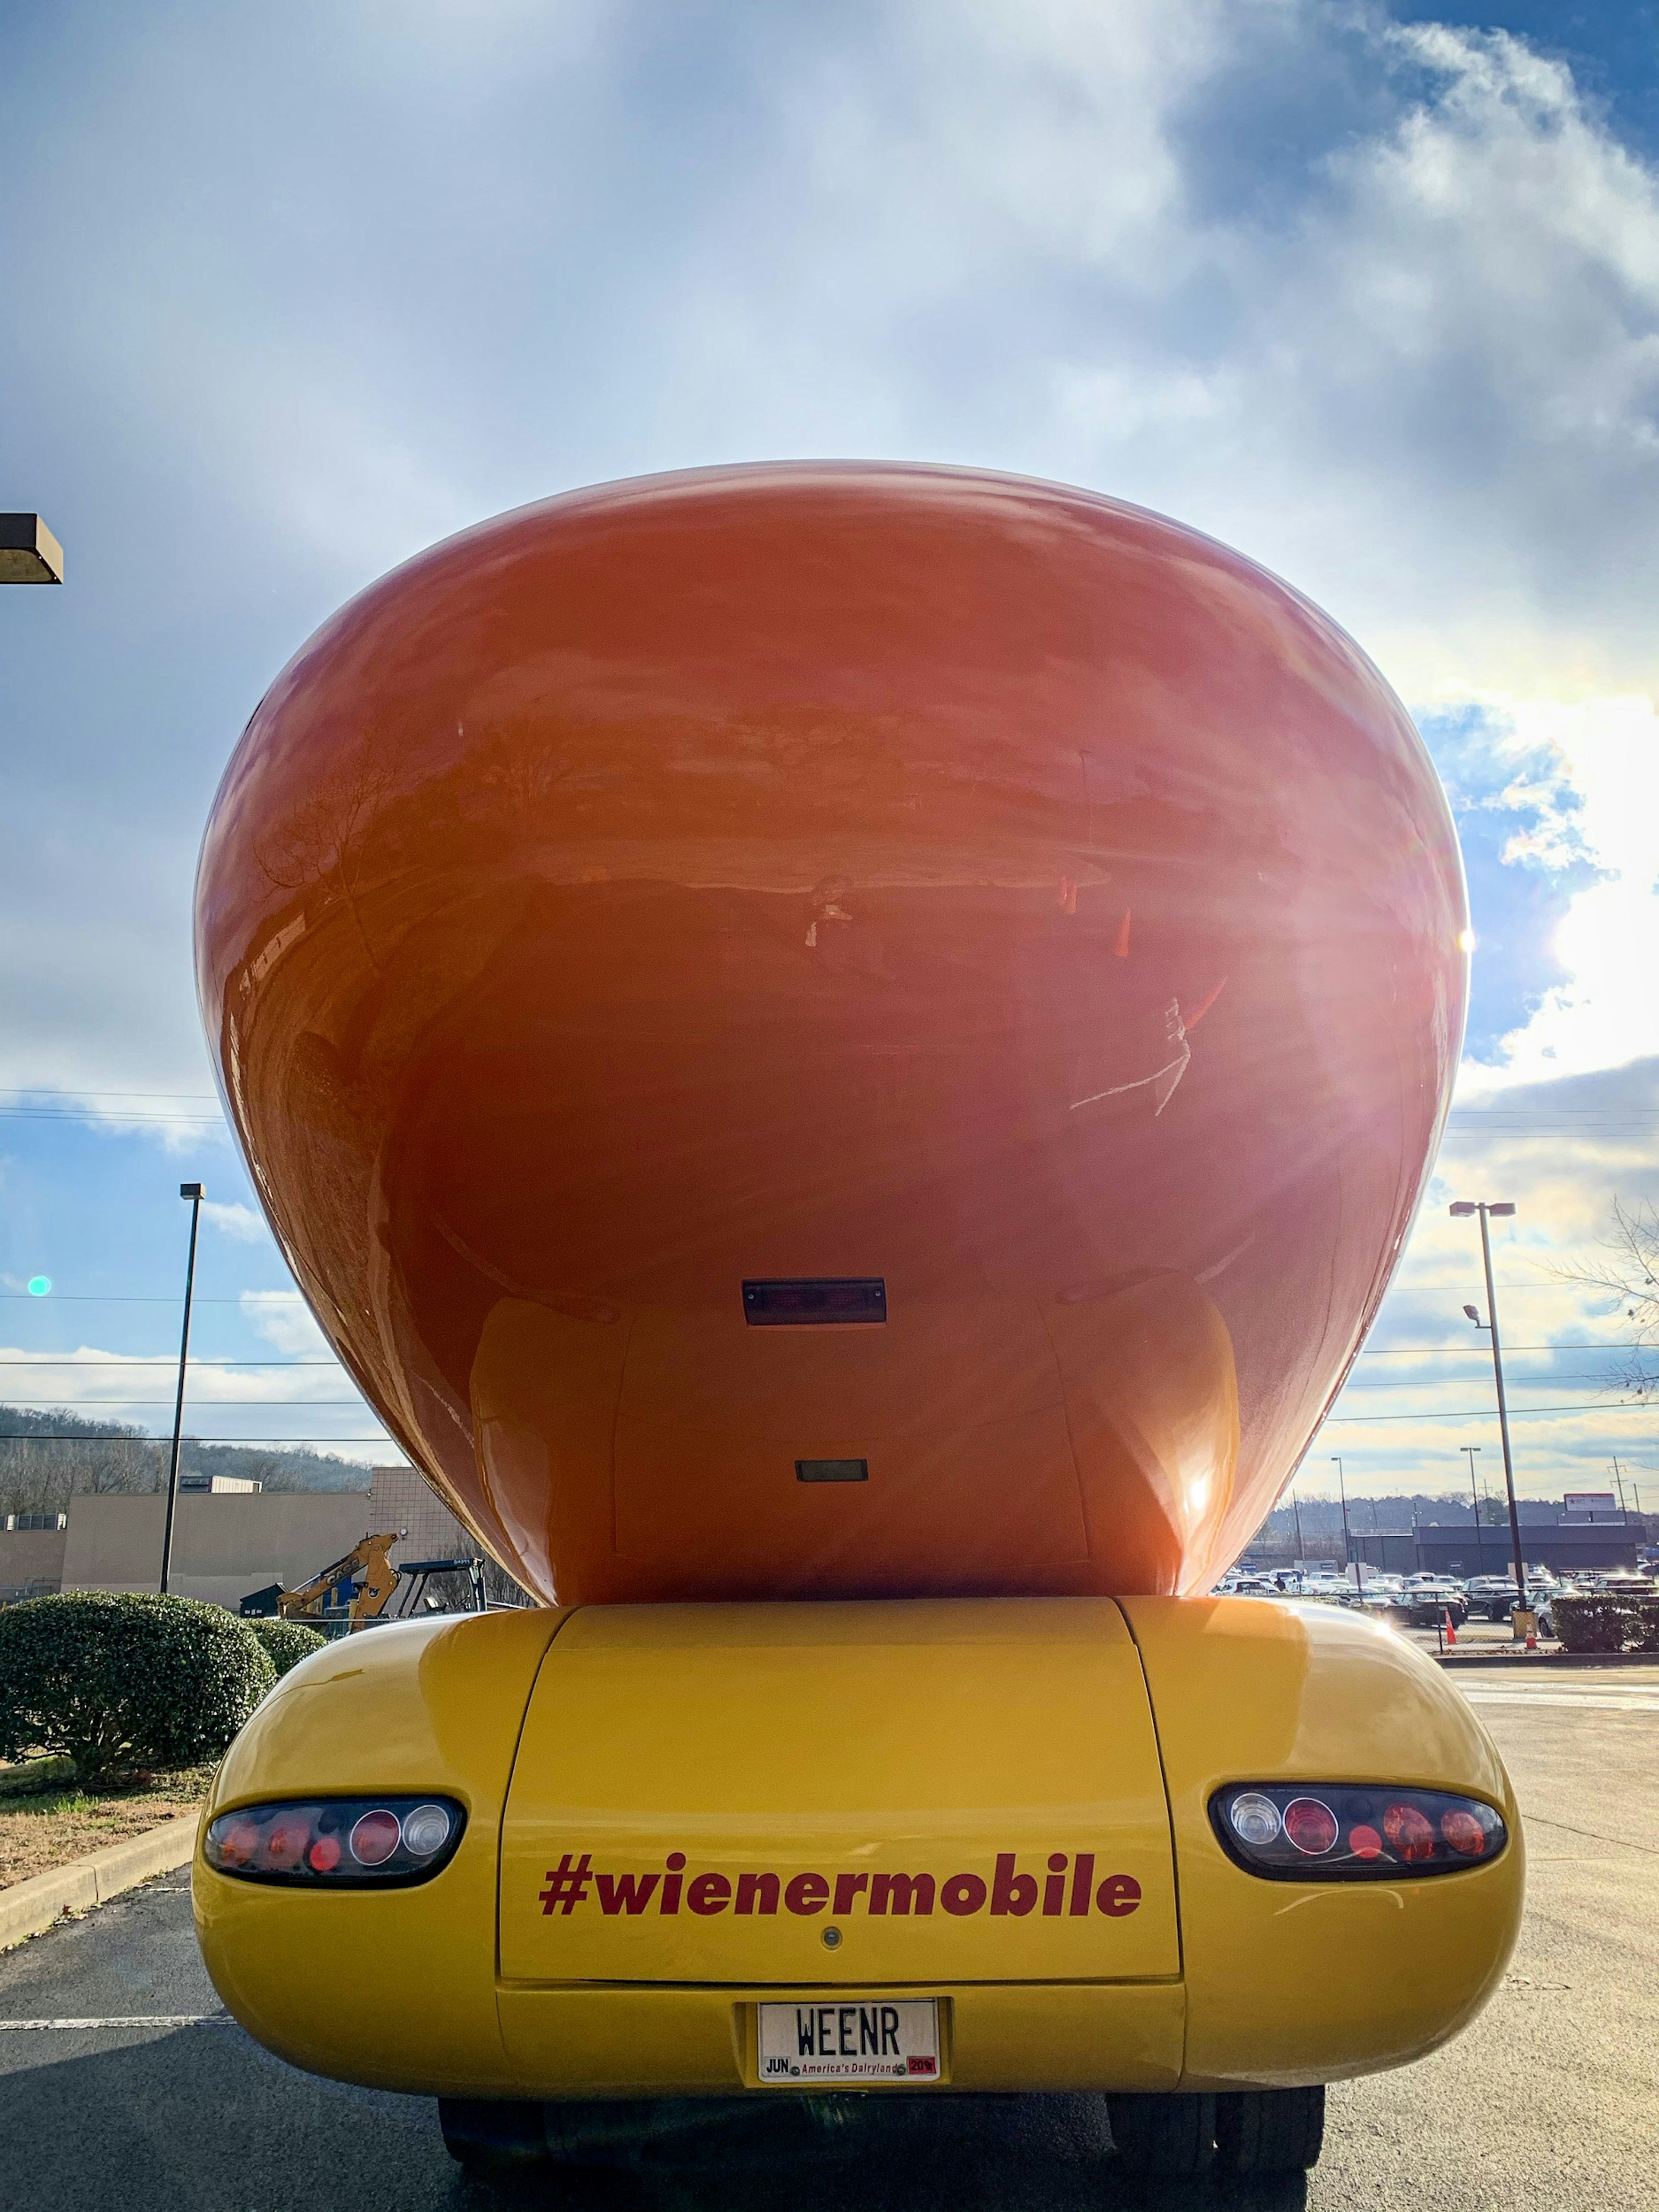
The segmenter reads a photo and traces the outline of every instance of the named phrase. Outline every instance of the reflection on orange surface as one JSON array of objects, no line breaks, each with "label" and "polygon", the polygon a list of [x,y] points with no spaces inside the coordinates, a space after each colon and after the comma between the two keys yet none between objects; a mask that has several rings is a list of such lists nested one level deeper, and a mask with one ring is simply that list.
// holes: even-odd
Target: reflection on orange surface
[{"label": "reflection on orange surface", "polygon": [[[1446,1103],[1463,1017],[1462,882],[1445,803],[1406,714],[1368,662],[1314,609],[1236,555],[1159,518],[1079,491],[968,471],[821,464],[706,471],[601,488],[507,515],[438,547],[362,593],[303,647],[256,711],[218,795],[198,884],[200,993],[235,1123],[281,1244],[325,1330],[392,1429],[489,1547],[543,1596],[568,1601],[921,1592],[1172,1592],[1204,1587],[1259,1524],[1348,1365],[1399,1252]],[[885,1322],[750,1327],[745,1280],[882,1278]],[[866,1462],[867,1480],[798,1481],[796,1460]]]}]

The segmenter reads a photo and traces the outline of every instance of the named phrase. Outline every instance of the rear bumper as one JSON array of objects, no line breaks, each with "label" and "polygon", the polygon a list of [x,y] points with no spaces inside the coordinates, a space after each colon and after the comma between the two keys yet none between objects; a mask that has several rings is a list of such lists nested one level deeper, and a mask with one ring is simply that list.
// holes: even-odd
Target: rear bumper
[{"label": "rear bumper", "polygon": [[[844,1989],[758,1987],[743,1990],[654,1986],[645,1988],[503,1989],[498,1996],[504,2048],[516,2094],[544,2099],[780,2094],[762,2087],[757,2063],[756,2013],[758,2002],[844,1999]],[[936,1997],[940,2004],[941,2063],[938,2083],[883,2087],[876,2093],[1173,2090],[1181,2078],[1186,1998],[1180,1984],[1033,1984],[900,1988],[890,1995]]]},{"label": "rear bumper", "polygon": [[[1518,1817],[1498,1756],[1453,1684],[1398,1637],[1346,1614],[1239,1601],[1127,1599],[1102,1631],[1099,1601],[973,1601],[963,1620],[937,1608],[865,1607],[852,1626],[794,1607],[771,1637],[751,1608],[696,1608],[684,1636],[737,1680],[770,1667],[770,1703],[697,1707],[691,1662],[628,1622],[625,1668],[598,1632],[570,1640],[562,1673],[549,1662],[562,1623],[551,1613],[379,1631],[308,1660],[263,1707],[224,1763],[210,1811],[301,1794],[441,1790],[466,1805],[469,1823],[455,1857],[422,1887],[326,1893],[258,1886],[195,1866],[195,1908],[204,1959],[228,2009],[261,2041],[296,2066],[364,2085],[465,2099],[765,2095],[754,2060],[758,2002],[935,1996],[942,2005],[938,2091],[1246,2089],[1329,2081],[1407,2063],[1438,2046],[1475,2015],[1503,1972],[1519,1921],[1524,1875]],[[1486,1797],[1504,1812],[1511,1843],[1492,1863],[1437,1878],[1352,1883],[1261,1880],[1221,1851],[1206,1808],[1222,1783],[1279,1778],[1453,1788]],[[1036,1903],[956,1913],[945,1897],[952,1869],[992,1875],[1004,1840],[1007,1865],[1042,1871],[1048,1846],[1138,1868],[1145,1902],[1124,1919]],[[884,1705],[827,1696],[810,1728],[756,1729],[835,1640],[909,1655]],[[666,1905],[666,1876],[640,1912],[590,1896],[573,1911],[536,1902],[544,1869],[591,1844],[596,1867],[688,1865],[684,1911]],[[1153,1819],[1125,1780],[1129,1704],[1101,1736],[1097,1685],[1078,1653],[1098,1632],[1127,1656],[1155,1735]],[[929,1917],[868,1911],[876,1875],[851,1908],[789,1905],[788,1867],[809,1866],[823,1896],[842,1869],[934,1866],[940,1907]],[[694,1904],[692,1875],[702,1864],[781,1869],[784,1903],[771,1912]],[[536,1796],[520,1787],[534,1739],[524,1717],[579,1664],[613,1703],[574,1687],[554,1714],[598,1714],[542,1754]],[[945,1730],[950,1672],[924,1673],[945,1645],[992,1686]],[[654,1738],[632,1720],[652,1680],[674,1717]],[[833,1739],[844,1704],[858,1753]],[[677,1765],[675,1729],[696,1738]]]}]

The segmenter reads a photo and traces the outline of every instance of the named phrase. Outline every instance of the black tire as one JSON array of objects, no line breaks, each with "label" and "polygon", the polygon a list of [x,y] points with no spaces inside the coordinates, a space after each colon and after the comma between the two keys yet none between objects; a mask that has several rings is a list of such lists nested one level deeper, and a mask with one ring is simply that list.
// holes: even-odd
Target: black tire
[{"label": "black tire", "polygon": [[497,2176],[534,2169],[548,2163],[550,2153],[541,2104],[533,2101],[438,2099],[440,2123],[447,2154],[471,2175]]},{"label": "black tire", "polygon": [[1289,2174],[1309,2171],[1317,2163],[1322,2146],[1326,2093],[1322,2084],[1312,2087],[1222,2094],[1216,2099],[1216,2171],[1231,2174]]},{"label": "black tire", "polygon": [[1218,2098],[1209,2094],[1150,2094],[1109,2095],[1106,2100],[1111,2135],[1118,2157],[1127,2172],[1165,2177],[1200,2178],[1211,2171],[1214,2151]]}]

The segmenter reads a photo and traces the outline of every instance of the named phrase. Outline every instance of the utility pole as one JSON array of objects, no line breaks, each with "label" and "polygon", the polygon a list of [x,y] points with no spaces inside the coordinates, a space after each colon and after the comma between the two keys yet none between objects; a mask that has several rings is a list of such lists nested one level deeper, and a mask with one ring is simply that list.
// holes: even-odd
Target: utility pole
[{"label": "utility pole", "polygon": [[1618,1491],[1621,1516],[1627,1517],[1628,1509],[1626,1504],[1622,1480],[1622,1475],[1618,1458],[1615,1455],[1612,1461],[1612,1468],[1615,1476],[1615,1481]]},{"label": "utility pole", "polygon": [[1489,1319],[1484,1324],[1471,1307],[1464,1310],[1478,1326],[1489,1330],[1492,1352],[1497,1402],[1505,1477],[1518,1613],[1529,1612],[1510,1437],[1489,1232],[1489,1217],[1512,1218],[1516,1211],[1513,1202],[1456,1201],[1449,1209],[1455,1218],[1479,1217]]},{"label": "utility pole", "polygon": [[159,1594],[168,1595],[180,1456],[182,1425],[200,1207],[204,1196],[204,1186],[198,1182],[180,1184],[179,1196],[191,1203],[191,1210],[175,1412],[165,1516]]},{"label": "utility pole", "polygon": [[1291,1486],[1292,1508],[1296,1537],[1296,1555],[1298,1561],[1305,1558],[1304,1541],[1299,1516],[1299,1505],[1294,1484]]},{"label": "utility pole", "polygon": [[1360,1573],[1359,1562],[1353,1558],[1346,1498],[1343,1464],[1341,1455],[1330,1455],[1337,1468],[1344,1541],[1345,1564],[1352,1565],[1357,1589],[1363,1590],[1363,1579]]},{"label": "utility pole", "polygon": [[1476,1489],[1474,1455],[1483,1448],[1465,1446],[1459,1448],[1468,1458],[1472,1501],[1476,1532],[1477,1573],[1484,1571],[1484,1555],[1482,1546],[1481,1526],[1479,1499]]}]

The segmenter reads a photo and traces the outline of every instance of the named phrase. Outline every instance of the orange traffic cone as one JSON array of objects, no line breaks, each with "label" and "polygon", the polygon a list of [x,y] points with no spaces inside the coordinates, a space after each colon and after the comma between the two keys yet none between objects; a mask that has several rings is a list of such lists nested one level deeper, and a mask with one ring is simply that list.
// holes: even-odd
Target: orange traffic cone
[{"label": "orange traffic cone", "polygon": [[1449,1647],[1455,1647],[1457,1640],[1455,1627],[1453,1623],[1449,1608],[1444,1610],[1444,1617],[1446,1641]]}]

